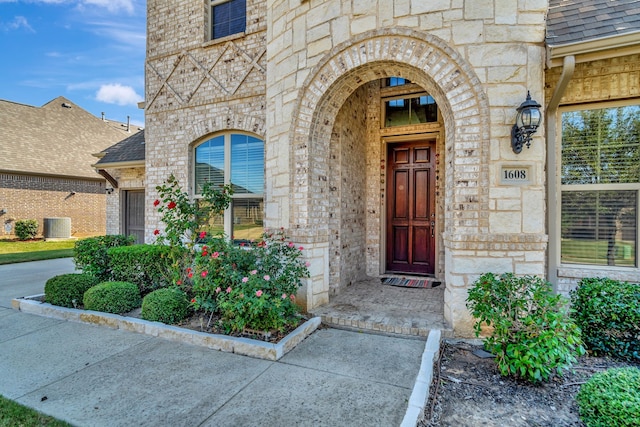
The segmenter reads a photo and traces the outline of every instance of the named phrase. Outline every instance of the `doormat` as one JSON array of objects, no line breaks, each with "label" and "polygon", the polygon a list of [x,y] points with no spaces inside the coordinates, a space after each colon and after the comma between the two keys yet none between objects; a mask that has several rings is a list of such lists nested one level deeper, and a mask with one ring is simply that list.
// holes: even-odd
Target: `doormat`
[{"label": "doormat", "polygon": [[393,286],[415,288],[430,288],[439,286],[441,283],[440,281],[433,279],[422,279],[399,277],[387,277],[382,279],[382,284]]}]

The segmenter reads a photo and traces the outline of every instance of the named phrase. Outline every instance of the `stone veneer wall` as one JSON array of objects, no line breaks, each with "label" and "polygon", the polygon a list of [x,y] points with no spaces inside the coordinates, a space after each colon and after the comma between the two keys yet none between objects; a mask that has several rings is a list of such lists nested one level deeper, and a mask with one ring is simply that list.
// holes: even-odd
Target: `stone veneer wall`
[{"label": "stone veneer wall", "polygon": [[[124,191],[129,190],[137,190],[145,188],[145,170],[142,166],[135,168],[108,169],[108,172],[118,181],[118,188],[111,193],[107,195],[107,207],[106,230],[107,234],[123,234],[125,224],[123,216]],[[150,203],[147,199],[146,204]]]},{"label": "stone veneer wall", "polygon": [[[71,217],[71,234],[75,237],[82,237],[105,234],[105,180],[89,180],[43,176],[0,173],[0,209],[7,209],[6,214],[0,216],[0,236],[8,237],[13,236],[16,220],[33,219],[37,220],[39,225],[38,235],[42,235],[44,218],[57,217]],[[5,233],[5,221],[13,219],[11,223],[11,233]]]},{"label": "stone veneer wall", "polygon": [[[560,107],[575,104],[603,102],[602,106],[606,107],[606,102],[632,98],[636,98],[640,106],[640,54],[630,55],[576,64],[574,73],[561,100]],[[597,266],[579,266],[568,264],[558,268],[558,274],[557,291],[565,295],[575,288],[580,279],[587,277],[608,277],[612,279],[637,283],[640,282],[640,270],[632,268]],[[550,99],[556,86],[562,71],[562,67],[555,67],[546,71],[546,96]]]},{"label": "stone veneer wall", "polygon": [[[489,271],[544,275],[546,249],[543,132],[538,132],[530,149],[517,156],[510,149],[510,129],[515,119],[515,109],[525,98],[527,89],[543,104],[544,19],[549,2],[542,0],[519,2],[503,0],[375,1],[308,1],[292,4],[285,0],[271,0],[267,6],[267,95],[268,161],[267,175],[272,191],[267,193],[266,223],[290,227],[296,240],[306,245],[312,264],[312,275],[301,296],[309,308],[328,301],[329,232],[329,211],[323,201],[331,169],[329,144],[340,108],[352,93],[363,84],[389,76],[405,77],[425,88],[437,101],[444,119],[442,191],[444,195],[442,234],[446,283],[445,314],[458,334],[470,334],[471,320],[464,304],[467,289],[479,274]],[[534,178],[524,186],[500,185],[499,174],[502,165],[529,165]],[[367,227],[367,242],[380,231]],[[381,206],[367,200],[367,212]],[[369,170],[367,177],[380,173]],[[377,222],[368,217],[367,225]],[[367,181],[367,188],[375,183]]]}]

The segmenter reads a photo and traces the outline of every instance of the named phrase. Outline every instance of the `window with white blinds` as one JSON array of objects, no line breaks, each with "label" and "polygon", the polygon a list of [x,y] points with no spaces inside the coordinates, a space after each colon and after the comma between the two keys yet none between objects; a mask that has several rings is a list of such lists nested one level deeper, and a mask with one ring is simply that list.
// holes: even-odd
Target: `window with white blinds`
[{"label": "window with white blinds", "polygon": [[637,214],[640,188],[640,106],[630,106],[563,112],[562,117],[561,179],[561,263],[637,267],[638,218]]},{"label": "window with white blinds", "polygon": [[258,239],[262,236],[263,224],[264,163],[264,142],[260,139],[247,134],[235,133],[225,133],[214,137],[196,146],[194,156],[195,160],[194,175],[196,197],[200,196],[204,182],[210,182],[216,185],[231,184],[234,192],[231,206],[225,214],[230,220],[216,219],[211,225],[211,232],[220,232],[220,224],[225,224],[224,229],[225,234],[237,240],[247,240]]}]

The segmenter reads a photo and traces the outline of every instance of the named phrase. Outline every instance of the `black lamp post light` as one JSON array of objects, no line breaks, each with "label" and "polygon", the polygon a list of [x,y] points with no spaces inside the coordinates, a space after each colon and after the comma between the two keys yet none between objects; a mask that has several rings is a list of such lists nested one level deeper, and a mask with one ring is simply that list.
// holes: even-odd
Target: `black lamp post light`
[{"label": "black lamp post light", "polygon": [[532,136],[536,131],[540,124],[542,119],[540,109],[541,105],[531,98],[529,91],[528,90],[526,100],[517,109],[516,124],[512,127],[511,136],[511,143],[514,153],[519,154],[525,144],[529,148],[532,140]]}]

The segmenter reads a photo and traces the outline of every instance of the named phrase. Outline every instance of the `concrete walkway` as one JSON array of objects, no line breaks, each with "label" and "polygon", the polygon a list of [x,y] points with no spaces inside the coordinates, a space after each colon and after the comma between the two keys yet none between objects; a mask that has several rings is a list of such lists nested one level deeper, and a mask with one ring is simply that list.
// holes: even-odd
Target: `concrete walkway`
[{"label": "concrete walkway", "polygon": [[0,394],[78,426],[314,426],[397,426],[402,423],[416,383],[425,347],[425,341],[324,328],[316,332],[277,362],[273,362],[220,352],[125,331],[34,316],[11,309],[10,298],[41,293],[46,280],[53,275],[73,271],[73,264],[67,259],[0,266]]}]

